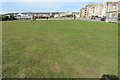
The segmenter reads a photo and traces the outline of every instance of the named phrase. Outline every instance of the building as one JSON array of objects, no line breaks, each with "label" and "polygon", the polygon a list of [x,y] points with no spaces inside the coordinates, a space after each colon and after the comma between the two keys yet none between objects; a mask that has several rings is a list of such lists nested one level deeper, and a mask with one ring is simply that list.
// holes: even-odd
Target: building
[{"label": "building", "polygon": [[32,15],[29,15],[20,13],[16,15],[16,19],[19,19],[17,20],[22,19],[32,19]]},{"label": "building", "polygon": [[73,15],[73,12],[71,11],[69,11],[64,13],[67,15]]},{"label": "building", "polygon": [[64,17],[71,16],[75,13],[71,11],[67,11],[69,12],[65,12],[59,13],[60,17]]},{"label": "building", "polygon": [[89,19],[94,19],[92,18],[96,19],[105,18],[107,17],[105,16],[110,17],[109,15],[113,13],[115,15],[117,15],[118,9],[120,8],[118,8],[120,5],[119,3],[120,3],[120,2],[110,2],[112,1],[108,2],[104,2],[96,4],[91,4],[91,3],[87,5],[83,8],[80,10],[80,15],[81,13],[80,17],[82,18]]},{"label": "building", "polygon": [[93,17],[97,17],[95,16],[100,17],[100,7],[99,6],[101,5],[95,4],[89,4],[85,6],[85,7],[80,10],[80,14],[82,14],[80,16],[81,18],[90,19]]},{"label": "building", "polygon": [[106,6],[107,4],[106,9],[106,22],[118,22],[119,18],[118,19],[120,11],[119,9],[120,5],[120,2],[106,2]]},{"label": "building", "polygon": [[119,18],[118,20],[118,12],[120,12],[120,11],[116,10],[114,11],[110,11],[106,13],[106,22],[118,22]]},{"label": "building", "polygon": [[77,12],[67,11],[69,12],[31,12],[17,13],[7,13],[4,15],[9,15],[14,16],[18,19],[32,19],[33,15],[34,16],[38,19],[48,17],[64,17],[69,16],[67,17],[71,16],[70,17],[74,14],[79,13]]},{"label": "building", "polygon": [[85,8],[82,8],[80,11],[80,16],[81,18],[85,18]]},{"label": "building", "polygon": [[102,16],[106,16],[106,12],[118,10],[118,3],[120,2],[105,2],[98,4],[101,5],[101,14]]},{"label": "building", "polygon": [[96,11],[96,5],[98,4],[87,4],[89,5],[85,6],[85,17],[86,19],[90,19],[90,18],[95,16],[96,12],[95,9]]},{"label": "building", "polygon": [[118,3],[120,2],[106,2],[106,6],[107,4],[106,8],[107,10],[106,9],[107,12],[111,11],[118,10]]},{"label": "building", "polygon": [[65,17],[66,15],[66,13],[64,12],[60,13],[59,14],[60,17]]},{"label": "building", "polygon": [[80,17],[80,13],[76,13],[75,15],[76,19],[79,19]]},{"label": "building", "polygon": [[4,15],[9,15],[14,16],[18,19],[32,19],[33,16],[37,16],[35,17],[40,18],[43,16],[47,16],[45,15],[49,16],[53,16],[53,18],[55,14],[59,14],[61,12],[25,12],[21,13],[7,13]]},{"label": "building", "polygon": [[59,18],[61,16],[59,14],[55,14],[54,16],[55,18]]},{"label": "building", "polygon": [[6,15],[9,14],[7,15],[18,16],[18,14],[21,14],[25,16],[34,16],[32,15],[36,16],[47,15],[53,15],[61,13],[62,12],[23,12],[19,13],[6,13]]}]

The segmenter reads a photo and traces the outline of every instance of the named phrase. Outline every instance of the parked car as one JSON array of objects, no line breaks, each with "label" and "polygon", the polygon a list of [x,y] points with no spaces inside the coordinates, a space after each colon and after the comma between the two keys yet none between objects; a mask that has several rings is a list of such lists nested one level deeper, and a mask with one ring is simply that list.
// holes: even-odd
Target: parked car
[{"label": "parked car", "polygon": [[91,17],[91,19],[96,19],[96,17]]},{"label": "parked car", "polygon": [[102,20],[100,21],[105,21],[107,19],[104,17],[100,19]]},{"label": "parked car", "polygon": [[120,21],[120,17],[118,17],[118,21]]}]

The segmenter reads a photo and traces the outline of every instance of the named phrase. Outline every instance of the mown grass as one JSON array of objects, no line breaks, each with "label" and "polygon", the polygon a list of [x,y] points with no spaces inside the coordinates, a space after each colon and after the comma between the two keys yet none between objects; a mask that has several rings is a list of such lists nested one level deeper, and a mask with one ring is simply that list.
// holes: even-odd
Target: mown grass
[{"label": "mown grass", "polygon": [[95,77],[99,78],[100,77],[104,74],[111,74],[118,75],[118,28],[117,24],[112,23],[94,22],[90,21],[70,20],[48,20],[43,21],[39,20],[39,21],[22,20],[20,21],[7,21],[3,22],[3,58],[2,56],[3,64],[3,77],[6,78],[79,78],[91,78]]}]

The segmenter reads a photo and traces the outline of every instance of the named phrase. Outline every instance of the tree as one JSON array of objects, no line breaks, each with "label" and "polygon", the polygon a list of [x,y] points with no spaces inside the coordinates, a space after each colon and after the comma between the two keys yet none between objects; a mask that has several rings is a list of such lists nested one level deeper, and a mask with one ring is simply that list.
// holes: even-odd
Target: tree
[{"label": "tree", "polygon": [[0,17],[0,21],[13,20],[18,20],[14,17],[16,16],[10,16],[10,17],[5,15],[1,15]]},{"label": "tree", "polygon": [[120,13],[118,13],[118,17],[120,17]]}]

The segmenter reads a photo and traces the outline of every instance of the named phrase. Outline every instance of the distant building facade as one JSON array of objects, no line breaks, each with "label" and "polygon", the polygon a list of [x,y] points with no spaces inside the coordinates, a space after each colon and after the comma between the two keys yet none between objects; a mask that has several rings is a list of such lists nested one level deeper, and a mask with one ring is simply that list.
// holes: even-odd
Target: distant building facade
[{"label": "distant building facade", "polygon": [[10,15],[14,16],[18,19],[32,19],[33,16],[36,16],[38,18],[42,17],[43,15],[43,17],[46,16],[54,16],[55,14],[59,14],[59,12],[26,12],[22,13],[8,13],[5,15]]},{"label": "distant building facade", "polygon": [[95,4],[89,4],[85,6],[85,7],[80,10],[80,14],[82,14],[80,16],[81,18],[90,19],[94,17],[97,18],[101,18],[106,17],[104,18],[109,17],[111,17],[111,14],[113,14],[117,16],[119,11],[118,10],[119,8],[118,7],[120,6],[120,2],[113,2],[109,1],[111,2],[106,2]]},{"label": "distant building facade", "polygon": [[[75,12],[69,11],[67,12],[31,12],[17,13],[8,13],[5,15],[10,15],[14,16],[18,19],[32,19],[33,16],[37,17],[35,18],[38,19],[48,17],[55,17],[56,18],[69,16],[68,17],[74,16],[72,15],[77,14],[80,12]],[[78,15],[77,16],[78,18]]]},{"label": "distant building facade", "polygon": [[71,16],[76,12],[69,11],[67,12],[65,12],[59,13],[60,18],[61,17]]},{"label": "distant building facade", "polygon": [[85,8],[82,8],[80,11],[80,16],[81,18],[85,18],[86,17],[85,14]]},{"label": "distant building facade", "polygon": [[119,18],[118,17],[118,13],[120,12],[119,8],[120,4],[120,2],[107,2],[106,5],[107,5],[106,12],[106,22],[118,22]]},{"label": "distant building facade", "polygon": [[97,12],[96,9],[97,11],[97,4],[88,4],[85,8],[85,17],[86,19],[90,19],[92,17],[96,16]]},{"label": "distant building facade", "polygon": [[106,13],[106,22],[118,22],[119,18],[118,20],[118,10],[114,10],[116,11],[110,11]]}]

